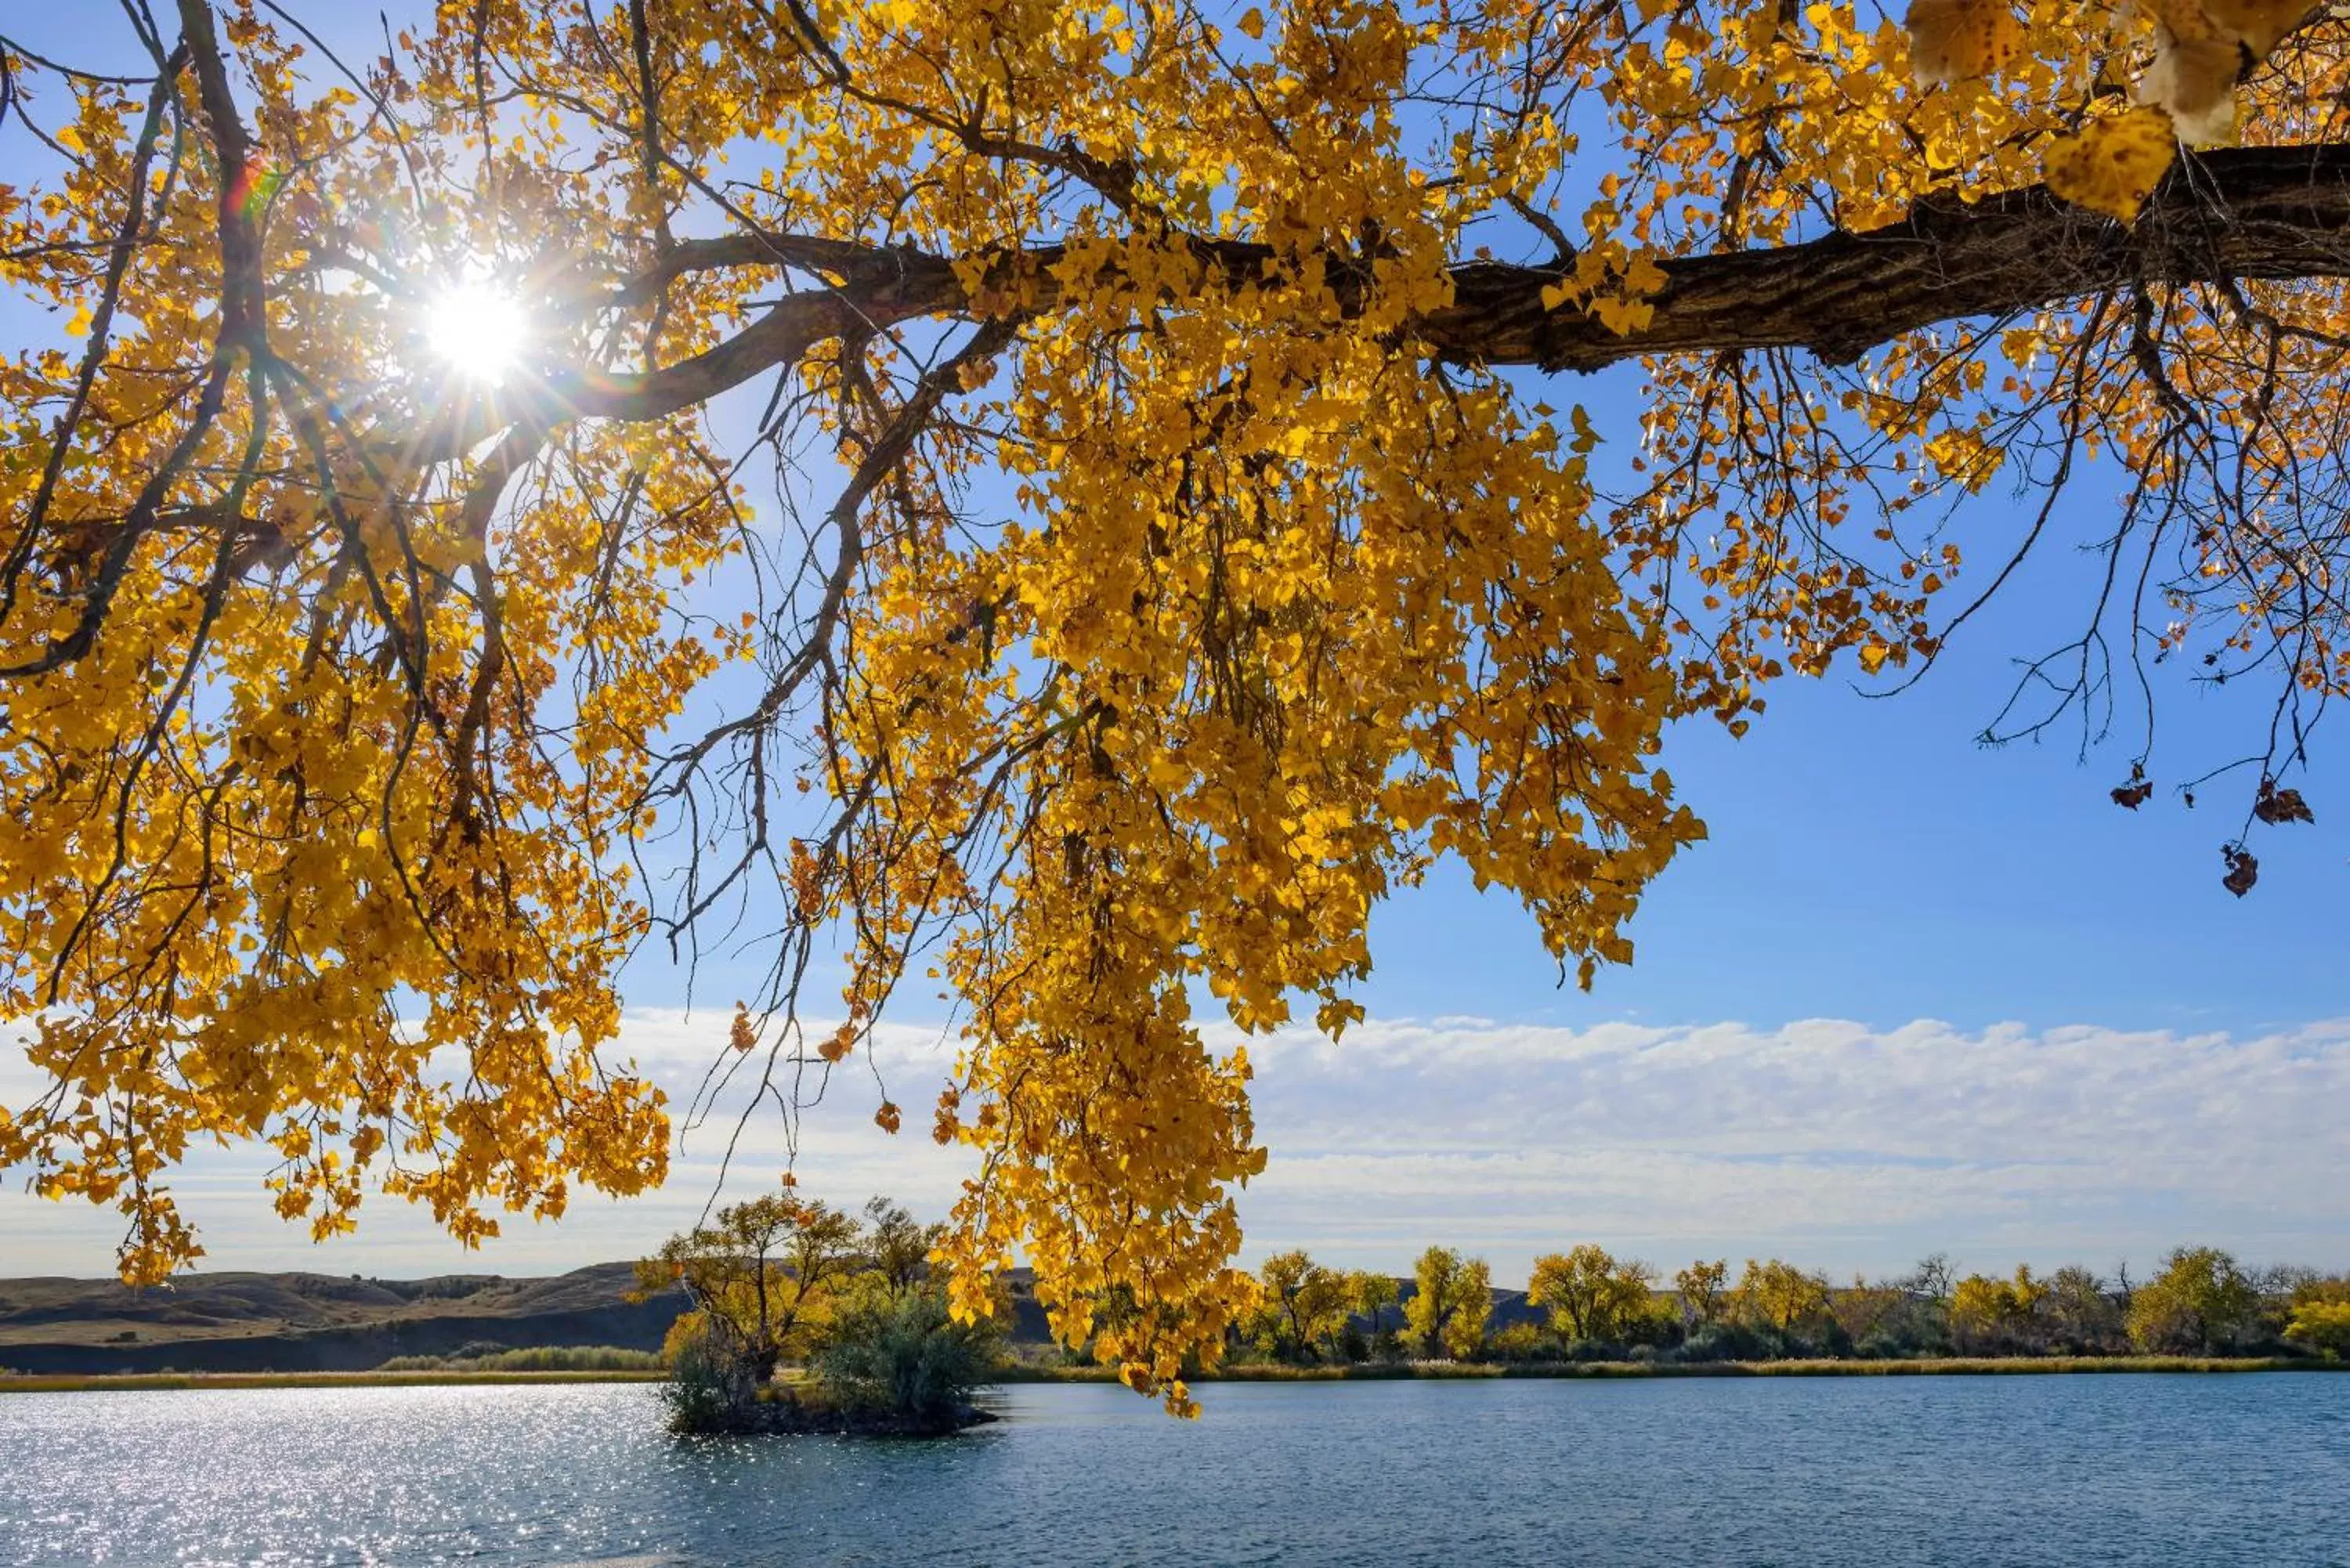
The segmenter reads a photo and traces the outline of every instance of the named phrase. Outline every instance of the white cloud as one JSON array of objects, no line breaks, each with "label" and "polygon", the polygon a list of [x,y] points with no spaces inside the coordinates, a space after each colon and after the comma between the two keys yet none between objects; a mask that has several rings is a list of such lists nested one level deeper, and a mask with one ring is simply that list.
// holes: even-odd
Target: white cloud
[{"label": "white cloud", "polygon": [[[1430,1241],[1463,1246],[1490,1256],[1502,1281],[1520,1279],[1532,1254],[1589,1239],[1674,1265],[1695,1255],[1780,1254],[1839,1272],[1892,1272],[1939,1248],[1979,1267],[2151,1260],[2178,1241],[2214,1241],[2253,1259],[2350,1262],[2350,1224],[2333,1198],[2350,1184],[2350,1146],[2339,1135],[2339,1107],[2350,1102],[2350,1022],[2245,1036],[2002,1025],[1970,1033],[1929,1020],[1885,1032],[1835,1020],[1662,1029],[1618,1023],[1577,1030],[1451,1017],[1358,1026],[1337,1046],[1299,1031],[1253,1043],[1259,1130],[1274,1162],[1242,1199],[1252,1254],[1298,1244],[1341,1262],[1399,1268]],[[387,1274],[456,1268],[533,1273],[640,1251],[691,1220],[713,1190],[730,1120],[723,1116],[686,1135],[667,1190],[621,1205],[588,1198],[557,1226],[509,1220],[510,1236],[469,1258],[400,1204],[370,1203],[359,1236],[317,1250],[270,1216],[252,1154],[201,1158],[178,1183],[219,1267],[307,1267]],[[936,1029],[887,1029],[875,1056],[908,1125],[891,1139],[868,1120],[879,1096],[862,1057],[803,1128],[799,1166],[810,1191],[853,1199],[885,1190],[931,1213],[943,1212],[968,1168],[925,1136],[926,1108],[953,1047]],[[0,1273],[103,1272],[116,1239],[107,1215],[0,1194]],[[622,1045],[681,1100],[723,1045],[724,1014],[630,1013]],[[783,1160],[783,1130],[771,1111],[754,1117],[737,1148],[732,1193],[764,1189]],[[0,1066],[0,1104],[25,1087],[21,1062]]]},{"label": "white cloud", "polygon": [[[541,1274],[649,1252],[666,1236],[692,1223],[710,1202],[771,1189],[789,1158],[790,1138],[772,1100],[745,1120],[740,1116],[754,1080],[741,1075],[698,1126],[685,1126],[685,1112],[706,1070],[723,1055],[730,1013],[645,1010],[629,1013],[611,1063],[633,1056],[638,1070],[668,1091],[678,1126],[668,1181],[660,1191],[621,1202],[576,1190],[570,1211],[556,1223],[499,1214],[504,1235],[470,1252],[450,1241],[421,1210],[377,1195],[362,1206],[359,1233],[314,1246],[304,1226],[279,1222],[260,1183],[273,1158],[265,1148],[199,1149],[170,1180],[175,1197],[207,1250],[204,1269],[301,1269],[393,1277],[450,1272]],[[942,1215],[961,1188],[964,1161],[930,1138],[927,1110],[952,1057],[952,1042],[935,1029],[885,1024],[871,1045],[840,1067],[824,1106],[805,1116],[797,1138],[799,1168],[810,1192],[854,1202],[883,1191],[925,1213]],[[121,1228],[111,1211],[32,1198],[17,1179],[0,1190],[0,1277],[38,1273],[96,1275],[110,1272]],[[38,1088],[25,1060],[0,1051],[0,1105],[21,1105]],[[884,1092],[906,1111],[904,1132],[890,1137],[870,1119]]]},{"label": "white cloud", "polygon": [[1487,1251],[1501,1278],[1520,1278],[1532,1253],[1589,1239],[1675,1263],[1700,1253],[1777,1253],[1840,1271],[1891,1271],[1945,1247],[1974,1265],[2147,1260],[2178,1241],[2210,1240],[2257,1257],[2344,1261],[2350,1225],[2331,1199],[2350,1179],[2337,1107],[2350,1103],[2350,1023],[2325,1023],[2253,1037],[2006,1025],[1970,1033],[1929,1019],[1882,1033],[1846,1021],[1807,1020],[1768,1030],[1731,1023],[1685,1028],[1372,1024],[1338,1045],[1290,1036],[1255,1046],[1260,1129],[1274,1161],[1247,1202],[1253,1248],[1296,1244],[1399,1267],[1417,1243],[1441,1241]]}]

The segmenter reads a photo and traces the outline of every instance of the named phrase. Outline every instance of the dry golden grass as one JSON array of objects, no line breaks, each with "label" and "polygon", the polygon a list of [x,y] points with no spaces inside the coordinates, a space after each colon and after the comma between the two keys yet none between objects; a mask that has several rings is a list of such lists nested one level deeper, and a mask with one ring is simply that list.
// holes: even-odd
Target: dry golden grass
[{"label": "dry golden grass", "polygon": [[[1419,1379],[1717,1377],[2230,1373],[2276,1371],[2350,1371],[2350,1362],[2295,1358],[2148,1356],[1951,1357],[1877,1360],[1806,1359],[1682,1363],[1615,1362],[1508,1364],[1436,1362],[1321,1366],[1243,1364],[1201,1375],[1191,1381],[1266,1382]],[[1002,1382],[1115,1382],[1116,1369],[1097,1366],[1023,1366],[1005,1369]]]}]

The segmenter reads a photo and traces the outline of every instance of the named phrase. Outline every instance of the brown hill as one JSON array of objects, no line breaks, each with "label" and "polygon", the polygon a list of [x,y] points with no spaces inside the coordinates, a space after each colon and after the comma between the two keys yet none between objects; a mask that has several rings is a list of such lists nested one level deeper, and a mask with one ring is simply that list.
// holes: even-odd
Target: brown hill
[{"label": "brown hill", "polygon": [[684,1304],[679,1294],[631,1303],[632,1265],[607,1262],[547,1279],[450,1274],[411,1282],[305,1273],[196,1272],[153,1290],[132,1291],[118,1282],[43,1278],[0,1281],[0,1366],[29,1372],[90,1374],[110,1372],[364,1370],[400,1355],[448,1355],[469,1346],[609,1345],[655,1350]]}]

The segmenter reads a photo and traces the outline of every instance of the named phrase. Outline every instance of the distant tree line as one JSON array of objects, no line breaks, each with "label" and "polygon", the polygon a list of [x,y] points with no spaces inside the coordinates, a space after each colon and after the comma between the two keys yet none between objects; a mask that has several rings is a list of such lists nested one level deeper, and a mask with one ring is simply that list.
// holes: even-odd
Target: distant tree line
[{"label": "distant tree line", "polygon": [[[1887,1360],[1950,1356],[2304,1356],[2350,1360],[2350,1277],[2291,1267],[2249,1269],[2216,1247],[2178,1247],[2144,1281],[2120,1266],[2107,1278],[2084,1267],[1962,1275],[1939,1253],[1899,1277],[1838,1282],[1781,1259],[1698,1260],[1670,1273],[1588,1243],[1536,1257],[1523,1291],[1496,1291],[1488,1262],[1440,1245],[1425,1250],[1409,1277],[1326,1267],[1300,1250],[1268,1257],[1256,1275],[1256,1305],[1232,1328],[1225,1358],[1308,1366],[1410,1361],[1700,1363],[1825,1357]],[[1002,1369],[1010,1297],[962,1303],[992,1314],[960,1323],[929,1262],[939,1231],[881,1197],[854,1212],[786,1190],[723,1210],[638,1265],[640,1293],[681,1289],[691,1302],[666,1345],[672,1424],[681,1429],[949,1429],[971,1417],[970,1395]],[[1097,1307],[1097,1331],[1157,1307],[1121,1285]]]},{"label": "distant tree line", "polygon": [[2134,1282],[2126,1265],[2108,1278],[2073,1265],[2042,1275],[2022,1265],[2011,1275],[1958,1274],[1945,1255],[1934,1254],[1905,1276],[1843,1284],[1780,1259],[1750,1260],[1734,1278],[1727,1260],[1698,1260],[1664,1280],[1653,1266],[1588,1244],[1536,1258],[1520,1306],[1497,1299],[1487,1263],[1442,1246],[1427,1249],[1409,1279],[1324,1267],[1301,1251],[1274,1255],[1259,1271],[1260,1303],[1233,1333],[1234,1355],[1305,1366],[1420,1358],[1516,1362],[1617,1360],[1695,1362],[1817,1357],[1882,1359],[2127,1355],[2350,1356],[2350,1278],[2291,1266],[2252,1271],[2216,1247],[2179,1247],[2149,1279]]}]

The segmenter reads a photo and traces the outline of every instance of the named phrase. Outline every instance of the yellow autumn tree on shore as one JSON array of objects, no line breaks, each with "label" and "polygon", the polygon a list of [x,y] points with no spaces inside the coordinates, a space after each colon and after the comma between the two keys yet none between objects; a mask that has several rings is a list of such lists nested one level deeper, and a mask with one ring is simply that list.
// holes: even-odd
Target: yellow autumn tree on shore
[{"label": "yellow autumn tree on shore", "polygon": [[[2112,569],[1993,732],[2022,732],[2110,694],[2134,662],[2172,658],[2281,693],[2225,863],[2237,892],[2257,877],[2250,824],[2296,822],[2303,718],[2345,687],[2339,570],[2350,150],[2336,140],[2350,23],[2251,0],[1919,0],[1906,27],[1845,3],[1319,0],[1210,8],[1183,0],[578,0],[443,6],[358,47],[322,7],[182,0],[92,21],[67,52],[0,37],[0,270],[58,327],[0,362],[0,998],[48,1089],[0,1113],[0,1163],[123,1214],[125,1277],[159,1280],[201,1251],[169,1194],[174,1163],[213,1138],[267,1139],[280,1211],[343,1230],[370,1184],[425,1204],[458,1236],[660,1179],[670,1140],[664,1094],[613,1056],[622,961],[780,911],[770,985],[736,1016],[729,1056],[793,1109],[834,1088],[908,972],[935,968],[966,1023],[953,1078],[916,1129],[972,1148],[975,1172],[942,1245],[959,1304],[983,1310],[990,1272],[1024,1253],[1055,1325],[1182,1405],[1179,1372],[1250,1310],[1232,1192],[1260,1168],[1244,1053],[1204,1045],[1192,1008],[1208,997],[1243,1031],[1357,1019],[1369,909],[1446,856],[1523,902],[1566,973],[1624,961],[1641,889],[1701,828],[1659,760],[1675,720],[1749,725],[1783,673],[1917,669],[2008,575],[2015,550],[1971,562],[1950,508],[1999,479],[2034,487],[2028,549],[2091,543]],[[1575,373],[1627,365],[1646,378],[1637,430],[1575,408]],[[849,978],[837,998],[802,981],[842,947]],[[2147,799],[2155,763],[2141,747],[2117,800]]]}]

